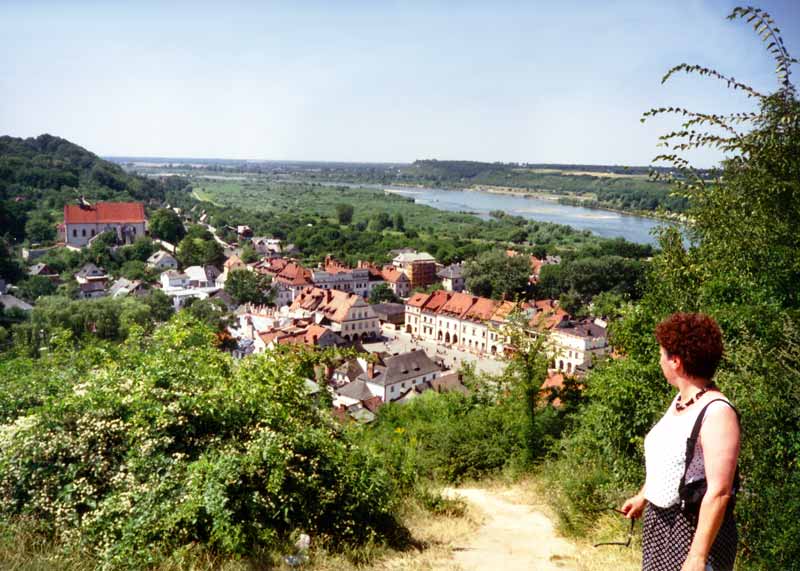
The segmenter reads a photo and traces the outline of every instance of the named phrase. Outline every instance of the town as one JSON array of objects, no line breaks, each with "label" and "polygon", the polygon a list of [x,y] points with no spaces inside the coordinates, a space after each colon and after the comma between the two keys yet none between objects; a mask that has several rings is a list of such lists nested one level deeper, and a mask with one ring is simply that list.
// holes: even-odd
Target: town
[{"label": "town", "polygon": [[[508,344],[508,327],[521,327],[529,337],[546,336],[545,346],[549,362],[549,376],[542,388],[557,386],[567,377],[580,379],[595,363],[609,353],[605,322],[597,318],[575,319],[553,299],[494,300],[467,292],[461,262],[444,266],[430,254],[407,248],[389,252],[392,262],[381,267],[361,260],[352,268],[328,255],[318,267],[305,267],[299,261],[296,247],[269,236],[255,236],[247,225],[230,226],[238,241],[224,242],[202,212],[194,218],[175,206],[167,208],[187,226],[194,222],[204,228],[222,248],[224,260],[220,267],[205,264],[180,267],[174,244],[156,238],[157,249],[145,261],[150,278],[132,279],[111,275],[103,268],[89,261],[75,273],[73,287],[78,299],[109,297],[142,296],[156,289],[168,297],[175,312],[201,299],[214,303],[231,317],[225,329],[231,354],[240,359],[284,346],[353,348],[359,355],[326,372],[323,388],[331,393],[336,414],[368,423],[382,404],[404,402],[425,391],[466,391],[458,371],[465,362],[488,374],[500,374],[512,349]],[[75,204],[66,205],[55,248],[81,251],[104,239],[116,247],[128,245],[149,234],[144,204],[133,202],[90,202],[82,198]],[[26,249],[27,273],[63,287],[62,276],[37,259],[50,250]],[[256,279],[260,303],[231,295],[233,282],[241,277]],[[3,284],[2,306],[30,312],[32,305],[14,296],[14,284]],[[542,266],[561,263],[558,256],[530,257],[530,282],[536,283]],[[251,262],[242,260],[247,249]],[[522,255],[509,249],[506,256]]]}]

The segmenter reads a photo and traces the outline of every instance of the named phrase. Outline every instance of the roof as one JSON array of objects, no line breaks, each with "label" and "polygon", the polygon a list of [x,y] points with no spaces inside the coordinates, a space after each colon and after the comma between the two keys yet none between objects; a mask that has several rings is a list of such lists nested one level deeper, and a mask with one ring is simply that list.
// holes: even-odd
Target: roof
[{"label": "roof", "polygon": [[0,294],[0,307],[7,309],[16,308],[20,309],[24,311],[31,311],[33,308],[33,306],[19,299],[12,295],[8,294]]},{"label": "roof", "polygon": [[64,224],[89,224],[112,223],[141,223],[146,221],[144,204],[136,202],[99,202],[91,206],[73,204],[64,206]]},{"label": "roof", "polygon": [[479,298],[470,295],[465,293],[458,292],[456,293],[452,293],[450,299],[439,308],[438,313],[461,317],[466,315]]},{"label": "roof", "polygon": [[429,254],[425,252],[415,252],[413,253],[401,253],[396,256],[393,261],[400,263],[425,262],[430,262],[435,263],[435,258]]},{"label": "roof", "polygon": [[47,264],[43,263],[38,263],[31,266],[28,270],[28,274],[34,276],[49,276],[58,275],[57,272],[53,271]]},{"label": "roof", "polygon": [[85,264],[81,268],[75,275],[82,278],[94,277],[98,277],[105,276],[105,271],[94,264],[90,262]]},{"label": "roof", "polygon": [[[425,311],[438,312],[442,306],[444,306],[454,294],[443,290],[437,290],[430,294],[424,304],[423,308]],[[466,295],[465,293],[460,295]]]},{"label": "roof", "polygon": [[460,262],[456,264],[452,264],[444,268],[437,273],[437,277],[448,279],[454,279],[463,278],[463,266]]},{"label": "roof", "polygon": [[155,264],[167,258],[172,258],[170,259],[175,260],[174,256],[167,252],[163,250],[159,250],[151,255],[148,259],[147,262]]},{"label": "roof", "polygon": [[380,273],[383,279],[388,282],[393,283],[397,283],[403,281],[409,282],[408,278],[405,273],[399,271],[396,267],[392,266],[387,266],[382,269]]},{"label": "roof", "polygon": [[559,332],[580,337],[597,338],[606,338],[606,329],[588,320],[586,321],[577,322],[569,321],[563,321],[557,328]]},{"label": "roof", "polygon": [[342,396],[360,401],[364,401],[370,399],[374,396],[367,386],[366,382],[362,380],[355,380],[335,390],[336,394]]},{"label": "roof", "polygon": [[390,385],[405,380],[443,370],[431,360],[424,351],[412,351],[385,358],[383,366],[375,364],[373,377],[369,378],[367,373],[360,375],[359,379],[382,386]]},{"label": "roof", "polygon": [[425,303],[429,298],[431,294],[422,293],[418,292],[413,294],[405,303],[406,306],[419,307],[423,307]]},{"label": "roof", "polygon": [[494,313],[491,317],[491,321],[500,322],[505,321],[508,317],[516,308],[516,303],[509,301],[502,301],[497,307]]},{"label": "roof", "polygon": [[500,304],[497,302],[488,298],[478,297],[475,302],[464,315],[464,318],[476,321],[489,321],[495,313]]},{"label": "roof", "polygon": [[224,267],[228,269],[233,269],[246,267],[244,263],[240,257],[234,254],[227,258],[224,263]]},{"label": "roof", "polygon": [[220,275],[220,271],[216,267],[209,265],[203,266],[191,266],[185,269],[184,272],[191,280],[198,281],[214,281]]},{"label": "roof", "polygon": [[379,315],[391,316],[394,315],[403,315],[405,312],[405,306],[400,303],[381,303],[372,305],[372,308],[375,313]]},{"label": "roof", "polygon": [[350,309],[355,305],[359,303],[366,305],[362,298],[356,294],[335,290],[326,290],[314,287],[307,287],[298,294],[291,306],[292,311],[300,309],[311,312],[319,312],[332,321],[340,323],[345,320]]}]

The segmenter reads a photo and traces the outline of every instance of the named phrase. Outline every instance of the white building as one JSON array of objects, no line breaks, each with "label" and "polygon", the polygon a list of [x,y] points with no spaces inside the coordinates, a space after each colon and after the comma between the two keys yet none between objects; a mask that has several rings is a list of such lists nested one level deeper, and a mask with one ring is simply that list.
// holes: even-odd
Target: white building
[{"label": "white building", "polygon": [[80,248],[88,244],[93,237],[106,231],[113,230],[117,235],[119,241],[123,243],[132,243],[136,238],[146,235],[146,218],[143,204],[132,202],[99,202],[93,205],[83,200],[80,205],[64,205],[64,223],[59,227],[60,237],[67,246]]}]

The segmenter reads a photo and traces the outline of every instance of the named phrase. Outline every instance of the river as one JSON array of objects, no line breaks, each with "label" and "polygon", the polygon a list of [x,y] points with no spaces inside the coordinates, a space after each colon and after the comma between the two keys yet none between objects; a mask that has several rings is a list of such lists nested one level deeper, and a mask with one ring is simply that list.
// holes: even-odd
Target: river
[{"label": "river", "polygon": [[472,213],[483,218],[488,218],[491,211],[496,210],[534,220],[567,225],[582,230],[588,230],[600,236],[609,238],[622,237],[631,242],[656,245],[656,239],[650,234],[654,228],[669,223],[649,218],[607,211],[560,204],[555,200],[510,195],[484,191],[462,190],[445,190],[429,188],[384,186],[385,191],[413,198],[416,203],[447,211]]}]

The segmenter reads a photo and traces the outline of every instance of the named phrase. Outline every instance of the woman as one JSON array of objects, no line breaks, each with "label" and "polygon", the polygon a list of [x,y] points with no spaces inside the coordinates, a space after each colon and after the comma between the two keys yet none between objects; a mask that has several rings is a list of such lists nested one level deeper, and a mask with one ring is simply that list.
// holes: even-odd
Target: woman
[{"label": "woman", "polygon": [[[621,509],[627,518],[639,518],[644,510],[643,543],[643,571],[732,571],[736,552],[737,536],[733,513],[733,488],[739,450],[739,426],[737,414],[712,380],[723,353],[722,335],[719,327],[711,317],[702,314],[676,313],[660,323],[656,329],[656,337],[660,345],[660,365],[667,382],[676,388],[678,392],[667,412],[648,434],[645,441],[646,480],[642,490],[624,503]],[[707,490],[702,500],[696,522],[681,511],[678,489],[685,471],[687,483],[706,477]],[[691,464],[686,471],[686,442],[700,413],[708,404]]]}]

